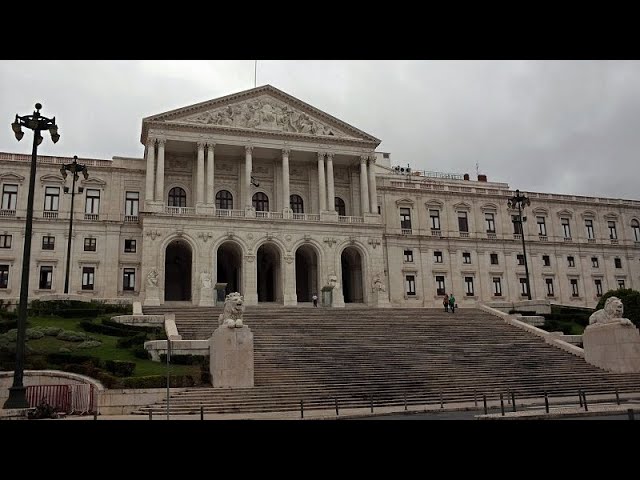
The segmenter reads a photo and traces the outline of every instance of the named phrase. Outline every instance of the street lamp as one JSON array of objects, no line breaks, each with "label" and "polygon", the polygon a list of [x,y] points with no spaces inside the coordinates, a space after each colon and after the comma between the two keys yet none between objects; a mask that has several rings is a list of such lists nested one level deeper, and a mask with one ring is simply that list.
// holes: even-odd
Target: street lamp
[{"label": "street lamp", "polygon": [[28,408],[29,404],[26,398],[26,390],[23,384],[27,312],[31,248],[35,178],[37,158],[37,149],[43,138],[40,132],[48,130],[54,143],[59,140],[58,128],[55,122],[55,116],[51,119],[40,115],[39,111],[43,106],[39,103],[35,103],[35,110],[32,115],[16,116],[12,126],[16,139],[20,141],[23,137],[22,126],[34,131],[30,173],[26,221],[25,228],[21,284],[17,326],[16,353],[16,361],[14,371],[13,385],[9,390],[9,396],[4,405],[4,409],[23,408]]},{"label": "street lamp", "polygon": [[520,231],[522,242],[523,253],[525,269],[527,289],[527,296],[530,301],[531,299],[531,292],[528,267],[525,244],[525,236],[523,223],[522,210],[526,206],[530,205],[530,200],[525,196],[520,194],[519,190],[516,190],[516,195],[508,199],[508,208],[518,209],[518,215],[517,219],[514,223],[520,223]]},{"label": "street lamp", "polygon": [[[71,192],[70,221],[68,238],[66,267],[64,293],[69,294],[69,279],[71,250],[71,244],[73,221],[74,207],[75,185],[78,178],[78,174],[82,173],[86,181],[88,177],[88,173],[86,165],[77,163],[78,156],[74,156],[73,162],[68,164],[63,164],[60,168],[61,175],[66,179],[67,175],[67,170],[73,174],[73,178]],[[82,193],[84,191],[83,187],[78,187],[78,193]],[[64,187],[64,193],[69,193],[68,187]]]}]

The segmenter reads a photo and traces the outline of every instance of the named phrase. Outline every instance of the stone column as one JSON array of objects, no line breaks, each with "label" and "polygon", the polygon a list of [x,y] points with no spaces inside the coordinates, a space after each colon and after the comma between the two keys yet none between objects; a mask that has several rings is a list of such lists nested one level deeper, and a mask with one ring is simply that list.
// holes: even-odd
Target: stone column
[{"label": "stone column", "polygon": [[318,153],[318,172],[319,194],[319,200],[320,212],[326,211],[326,185],[325,181],[324,160],[324,153]]},{"label": "stone column", "polygon": [[331,211],[335,211],[335,194],[334,183],[333,160],[333,153],[329,152],[326,154],[327,168],[327,210]]},{"label": "stone column", "polygon": [[290,209],[290,189],[289,166],[289,159],[290,149],[282,149],[282,189],[283,191],[282,196],[283,208],[283,212],[288,212]]},{"label": "stone column", "polygon": [[244,288],[242,292],[244,295],[245,305],[258,305],[257,284],[257,269],[256,265],[257,255],[253,254],[243,255],[243,261],[244,263],[242,272]]},{"label": "stone column", "polygon": [[285,255],[283,264],[284,272],[283,279],[284,283],[283,288],[284,292],[283,299],[283,305],[297,305],[297,298],[295,286],[296,277],[295,270],[295,253]]},{"label": "stone column", "polygon": [[245,146],[245,177],[244,181],[245,193],[246,196],[245,201],[245,208],[248,209],[252,207],[251,183],[252,163],[252,154],[253,146]]},{"label": "stone column", "polygon": [[374,214],[378,214],[377,193],[375,172],[375,168],[376,156],[369,156],[368,175],[368,181],[369,197],[370,213]]},{"label": "stone column", "polygon": [[215,143],[208,142],[207,145],[207,186],[206,203],[210,205],[215,205],[214,175],[214,155]]},{"label": "stone column", "polygon": [[361,215],[363,216],[369,212],[369,197],[368,193],[367,172],[367,156],[364,155],[360,157],[360,188],[361,210]]},{"label": "stone column", "polygon": [[147,145],[147,154],[146,177],[146,186],[145,201],[148,202],[154,200],[154,185],[155,181],[154,177],[155,173],[155,148],[156,138],[149,138]]},{"label": "stone column", "polygon": [[205,183],[204,160],[204,152],[205,142],[197,142],[197,172],[196,185],[197,189],[196,198],[196,204],[204,204],[204,189]]},{"label": "stone column", "polygon": [[165,151],[165,147],[166,139],[162,138],[158,140],[158,153],[157,166],[156,189],[156,200],[161,201],[163,205],[166,205],[166,201],[164,198],[164,169]]}]

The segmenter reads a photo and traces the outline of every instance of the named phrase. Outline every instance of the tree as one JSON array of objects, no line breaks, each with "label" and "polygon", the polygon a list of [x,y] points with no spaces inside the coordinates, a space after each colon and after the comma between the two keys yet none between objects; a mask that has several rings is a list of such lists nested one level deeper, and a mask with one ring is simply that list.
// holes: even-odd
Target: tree
[{"label": "tree", "polygon": [[605,293],[601,298],[596,308],[596,310],[602,309],[607,299],[612,296],[619,298],[623,302],[624,308],[624,318],[630,319],[636,327],[640,327],[640,291],[629,289],[620,289],[616,290],[611,290]]}]

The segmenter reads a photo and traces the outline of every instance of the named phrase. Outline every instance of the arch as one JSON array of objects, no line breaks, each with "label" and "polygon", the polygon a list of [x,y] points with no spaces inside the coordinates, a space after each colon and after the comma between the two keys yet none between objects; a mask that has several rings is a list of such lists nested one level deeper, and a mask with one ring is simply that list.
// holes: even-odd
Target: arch
[{"label": "arch", "polygon": [[305,242],[298,246],[295,250],[295,285],[297,302],[310,302],[313,295],[315,294],[320,298],[320,288],[321,284],[320,275],[320,257],[317,247],[311,243]]},{"label": "arch", "polygon": [[262,211],[269,212],[269,198],[267,194],[263,192],[256,192],[252,198],[252,204],[256,212],[257,211]]},{"label": "arch", "polygon": [[233,210],[233,195],[230,191],[225,189],[221,189],[216,193],[215,198],[215,204],[217,209],[222,209]]},{"label": "arch", "polygon": [[557,215],[560,217],[567,217],[572,218],[573,216],[573,212],[567,209],[563,209],[559,211],[558,210]]},{"label": "arch", "polygon": [[225,295],[234,292],[238,292],[243,294],[243,249],[242,245],[235,241],[230,239],[225,239],[217,246],[215,260],[216,283],[226,283],[225,290]]},{"label": "arch", "polygon": [[636,242],[640,242],[640,221],[636,218],[635,217],[631,219],[630,224],[632,231],[633,236],[633,240]]},{"label": "arch", "polygon": [[181,238],[176,238],[169,242],[165,249],[165,276],[165,301],[191,301],[192,295],[193,249],[189,242]]},{"label": "arch", "polygon": [[297,194],[294,194],[290,195],[290,207],[293,213],[297,213],[301,214],[304,213],[304,202],[301,196]]},{"label": "arch", "polygon": [[334,205],[335,211],[337,211],[340,217],[341,216],[346,216],[346,206],[345,201],[341,198],[337,196],[334,199]]},{"label": "arch", "polygon": [[340,255],[341,275],[343,295],[345,303],[365,303],[364,272],[365,260],[361,250],[353,245],[348,245],[342,251]]},{"label": "arch", "polygon": [[168,194],[167,205],[175,207],[187,207],[187,196],[186,192],[183,188],[178,186],[174,186],[169,190]]},{"label": "arch", "polygon": [[266,241],[257,248],[256,255],[256,281],[258,302],[282,302],[283,298],[283,278],[282,257],[281,248],[274,242],[270,241]]},{"label": "arch", "polygon": [[581,216],[584,218],[593,218],[597,217],[597,215],[595,211],[591,210],[585,210],[582,214]]}]

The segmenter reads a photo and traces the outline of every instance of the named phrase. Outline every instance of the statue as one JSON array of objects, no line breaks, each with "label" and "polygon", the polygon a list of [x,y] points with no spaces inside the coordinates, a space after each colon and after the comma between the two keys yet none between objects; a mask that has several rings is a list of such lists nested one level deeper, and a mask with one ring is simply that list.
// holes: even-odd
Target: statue
[{"label": "statue", "polygon": [[597,311],[592,314],[589,319],[589,325],[598,324],[609,324],[618,322],[623,325],[634,325],[629,319],[622,318],[623,312],[623,303],[619,298],[612,296],[607,299],[605,303],[604,308]]},{"label": "statue", "polygon": [[238,292],[234,292],[226,295],[223,311],[219,317],[219,325],[225,325],[230,328],[241,328],[243,325],[242,317],[245,309],[243,296]]},{"label": "statue", "polygon": [[212,280],[211,273],[203,272],[200,275],[201,282],[202,286],[202,288],[207,289],[211,289],[212,287]]},{"label": "statue", "polygon": [[386,292],[386,288],[384,284],[381,279],[379,274],[376,274],[374,278],[373,285],[373,292]]},{"label": "statue", "polygon": [[154,268],[152,269],[151,269],[147,276],[147,286],[150,287],[158,287],[158,279],[159,275],[156,269]]},{"label": "statue", "polygon": [[328,283],[333,289],[337,289],[338,288],[340,284],[338,283],[337,276],[334,274],[330,274],[329,276]]}]

